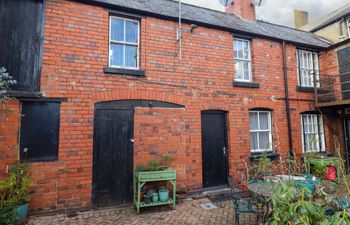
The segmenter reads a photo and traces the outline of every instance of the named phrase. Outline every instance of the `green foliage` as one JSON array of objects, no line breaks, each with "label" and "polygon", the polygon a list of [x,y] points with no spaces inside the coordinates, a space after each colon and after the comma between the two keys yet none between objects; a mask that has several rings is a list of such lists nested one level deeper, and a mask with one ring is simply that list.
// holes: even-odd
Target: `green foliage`
[{"label": "green foliage", "polygon": [[8,90],[9,90],[11,85],[16,84],[16,80],[14,80],[12,76],[11,76],[7,73],[5,68],[4,67],[0,67],[0,103],[4,103],[7,99],[8,101],[8,96],[6,95]]},{"label": "green foliage", "polygon": [[156,171],[160,171],[165,169],[169,167],[170,163],[173,159],[172,157],[168,155],[164,155],[163,157],[162,155],[161,161],[160,161],[156,159],[150,159],[147,163],[147,165],[140,163],[136,166],[135,170],[139,172]]},{"label": "green foliage", "polygon": [[160,169],[160,163],[159,161],[155,159],[152,159],[148,161],[147,166],[149,170],[150,171],[159,171]]},{"label": "green foliage", "polygon": [[326,196],[320,196],[320,193],[316,199],[307,188],[299,189],[295,188],[294,184],[290,182],[281,182],[276,185],[274,194],[269,198],[268,203],[272,205],[272,209],[268,214],[266,224],[271,225],[282,225],[286,224],[301,225],[309,225],[318,224],[322,225],[331,224],[350,224],[350,214],[346,211],[337,212],[332,216],[327,216],[326,209],[330,207],[332,199]]},{"label": "green foliage", "polygon": [[14,209],[15,206],[10,204],[3,204],[5,205],[0,205],[0,225],[13,225],[15,222],[15,217],[16,217]]},{"label": "green foliage", "polygon": [[268,157],[264,156],[260,158],[251,166],[251,171],[250,173],[254,176],[263,176],[269,174],[269,175],[273,173],[274,169],[274,166],[272,162]]},{"label": "green foliage", "polygon": [[9,168],[10,173],[6,180],[0,180],[0,225],[7,224],[13,224],[14,214],[14,207],[22,205],[30,200],[30,196],[29,191],[31,184],[30,173],[26,164],[18,163],[13,165]]}]

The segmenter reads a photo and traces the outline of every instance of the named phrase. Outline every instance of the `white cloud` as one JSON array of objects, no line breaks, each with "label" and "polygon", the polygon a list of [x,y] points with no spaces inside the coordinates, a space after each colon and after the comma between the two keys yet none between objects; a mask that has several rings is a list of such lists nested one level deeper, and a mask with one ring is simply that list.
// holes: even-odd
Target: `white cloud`
[{"label": "white cloud", "polygon": [[314,20],[327,14],[334,10],[339,8],[349,2],[349,0],[288,0],[264,0],[267,2],[262,6],[257,8],[257,18],[263,20],[288,26],[294,26],[294,9],[298,9],[310,12],[309,13],[309,17],[310,21]]},{"label": "white cloud", "polygon": [[[294,9],[298,9],[310,12],[309,13],[309,17],[311,21],[327,14],[336,9],[341,7],[346,4],[350,2],[350,0],[263,0],[266,1],[264,5],[256,9],[257,14],[257,18],[263,20],[270,22],[288,26],[294,26]],[[183,2],[217,10],[224,11],[224,6],[220,5],[219,0],[182,0]]]}]

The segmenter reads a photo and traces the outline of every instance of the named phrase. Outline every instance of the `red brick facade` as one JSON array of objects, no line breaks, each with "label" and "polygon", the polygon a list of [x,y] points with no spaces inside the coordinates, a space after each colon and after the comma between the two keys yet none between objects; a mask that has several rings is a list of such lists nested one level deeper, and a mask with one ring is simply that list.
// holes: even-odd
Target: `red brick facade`
[{"label": "red brick facade", "polygon": [[[34,192],[31,204],[31,212],[46,211],[58,211],[87,208],[91,205],[93,146],[94,104],[107,101],[133,99],[156,100],[179,104],[186,107],[182,109],[135,108],[135,164],[146,161],[159,151],[173,154],[174,160],[172,166],[176,168],[178,173],[178,186],[187,191],[200,191],[202,187],[201,132],[201,111],[211,109],[227,111],[230,171],[234,174],[233,163],[240,158],[247,160],[250,153],[249,118],[249,109],[266,108],[272,110],[272,116],[274,149],[285,158],[289,150],[284,88],[282,52],[282,43],[258,38],[252,40],[253,80],[261,85],[259,89],[237,87],[233,87],[234,72],[233,55],[233,38],[231,33],[203,27],[199,27],[191,33],[189,24],[184,24],[183,45],[183,60],[179,60],[176,33],[177,23],[145,16],[141,20],[141,69],[145,70],[146,77],[104,74],[103,68],[108,65],[108,42],[109,12],[100,7],[62,0],[50,0],[46,2],[45,17],[45,27],[41,89],[46,97],[67,98],[67,102],[61,103],[59,150],[59,161],[53,162],[31,164],[34,182]],[[306,111],[315,111],[312,93],[296,92],[297,78],[296,46],[287,43],[287,61],[292,122],[293,144],[297,155],[302,154],[300,120],[300,113]],[[12,100],[7,107],[14,110],[2,119],[0,134],[0,175],[5,176],[6,165],[18,158],[18,133],[20,121],[20,103]],[[326,128],[327,148],[332,149],[329,132]],[[325,66],[329,62],[321,61],[321,67]]]}]

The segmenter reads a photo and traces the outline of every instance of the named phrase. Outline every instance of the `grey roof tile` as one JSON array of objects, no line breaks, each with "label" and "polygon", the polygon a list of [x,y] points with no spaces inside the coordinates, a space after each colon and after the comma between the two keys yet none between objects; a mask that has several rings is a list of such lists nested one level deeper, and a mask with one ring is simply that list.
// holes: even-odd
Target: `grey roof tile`
[{"label": "grey roof tile", "polygon": [[[241,32],[263,36],[286,41],[303,45],[325,48],[330,46],[330,44],[324,41],[317,36],[311,33],[261,21],[251,21],[245,20],[235,15],[186,4],[182,4],[182,16],[184,20],[192,21],[218,27],[236,32]],[[114,6],[118,8],[125,8],[142,12],[155,14],[169,18],[178,19],[178,3],[170,0],[89,0],[99,3],[103,3]]]}]

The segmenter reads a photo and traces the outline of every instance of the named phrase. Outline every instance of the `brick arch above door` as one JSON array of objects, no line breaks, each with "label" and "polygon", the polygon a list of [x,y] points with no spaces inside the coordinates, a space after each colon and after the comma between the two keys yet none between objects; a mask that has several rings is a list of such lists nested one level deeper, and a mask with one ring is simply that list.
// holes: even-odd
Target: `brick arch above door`
[{"label": "brick arch above door", "polygon": [[141,90],[112,90],[114,91],[109,91],[97,93],[96,95],[92,97],[95,103],[103,102],[107,102],[117,100],[132,100],[136,99],[143,100],[149,100],[166,102],[173,103],[184,106],[186,107],[187,105],[186,101],[184,97],[159,91]]}]

